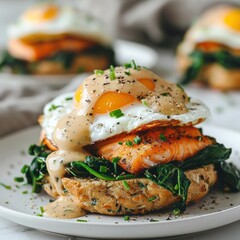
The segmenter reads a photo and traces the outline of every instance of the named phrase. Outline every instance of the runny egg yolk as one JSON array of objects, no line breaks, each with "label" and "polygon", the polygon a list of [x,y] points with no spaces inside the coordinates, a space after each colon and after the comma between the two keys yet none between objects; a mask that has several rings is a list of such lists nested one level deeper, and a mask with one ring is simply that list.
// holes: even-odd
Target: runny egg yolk
[{"label": "runny egg yolk", "polygon": [[[114,110],[119,109],[135,101],[135,98],[131,95],[125,93],[113,92],[107,92],[105,93],[99,97],[95,104],[94,109],[94,114],[104,114],[110,112]],[[80,85],[80,86],[75,93],[74,97],[74,101],[75,107],[78,107],[81,99],[82,91],[82,85]]]},{"label": "runny egg yolk", "polygon": [[140,82],[151,91],[153,91],[155,89],[155,85],[153,81],[151,79],[147,78],[141,78],[137,80]]},{"label": "runny egg yolk", "polygon": [[23,18],[30,22],[41,22],[48,21],[55,18],[58,14],[59,10],[59,7],[55,5],[48,5],[46,6],[40,6],[30,9],[24,13]]},{"label": "runny egg yolk", "polygon": [[240,7],[239,9],[235,9],[228,12],[225,16],[224,21],[227,26],[232,28],[233,29],[237,31],[240,31]]},{"label": "runny egg yolk", "polygon": [[119,109],[133,102],[134,102],[135,98],[134,97],[130,95],[125,93],[111,92],[107,92],[100,96],[100,97],[95,104],[94,109],[94,114],[102,114],[113,111],[114,110]]},{"label": "runny egg yolk", "polygon": [[[97,100],[94,106],[93,114],[103,114],[119,109],[136,101],[135,97],[129,94],[120,92],[114,92],[110,91],[101,95]],[[141,78],[137,80],[151,91],[154,91],[155,87],[155,85],[152,79],[146,78]],[[80,86],[75,93],[74,100],[75,107],[78,107],[81,100],[82,92],[83,88],[81,84]]]}]

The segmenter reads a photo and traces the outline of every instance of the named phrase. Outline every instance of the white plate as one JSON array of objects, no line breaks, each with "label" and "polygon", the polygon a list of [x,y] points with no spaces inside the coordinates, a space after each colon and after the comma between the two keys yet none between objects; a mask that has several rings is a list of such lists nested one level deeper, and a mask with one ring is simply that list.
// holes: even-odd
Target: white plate
[{"label": "white plate", "polygon": [[[170,215],[166,212],[134,217],[130,217],[130,221],[124,221],[123,217],[115,217],[90,214],[80,219],[87,219],[89,222],[77,222],[76,219],[68,220],[53,219],[35,216],[39,212],[39,207],[49,202],[49,197],[44,194],[31,194],[31,187],[27,185],[20,186],[12,179],[17,176],[21,176],[20,171],[22,164],[30,162],[31,158],[24,153],[30,144],[34,143],[38,137],[40,129],[35,127],[20,132],[0,140],[0,150],[1,154],[0,165],[0,182],[13,187],[9,191],[0,185],[0,212],[1,216],[20,224],[41,230],[62,234],[93,238],[143,238],[162,237],[178,235],[196,232],[214,228],[236,221],[240,219],[240,193],[232,193],[224,194],[215,190],[200,202],[187,208],[187,211],[181,216],[177,218]],[[232,147],[233,153],[230,159],[239,166],[239,150],[240,134],[232,131],[212,126],[204,126],[204,133],[216,137],[218,141],[223,143],[228,147]],[[151,219],[157,220],[160,222],[151,222]],[[26,189],[29,193],[23,194]]]},{"label": "white plate", "polygon": [[[117,64],[122,65],[125,63],[130,62],[133,58],[138,65],[145,66],[149,68],[153,68],[157,62],[158,56],[154,50],[147,46],[138,43],[122,40],[116,40],[113,46],[115,52],[116,60]],[[73,77],[77,75],[73,74],[61,75],[37,75],[39,76],[33,75],[25,75],[9,73],[0,73],[0,82],[7,82],[11,81],[21,82],[25,83],[34,81],[43,83],[44,84],[58,88],[63,86],[70,82]]]}]

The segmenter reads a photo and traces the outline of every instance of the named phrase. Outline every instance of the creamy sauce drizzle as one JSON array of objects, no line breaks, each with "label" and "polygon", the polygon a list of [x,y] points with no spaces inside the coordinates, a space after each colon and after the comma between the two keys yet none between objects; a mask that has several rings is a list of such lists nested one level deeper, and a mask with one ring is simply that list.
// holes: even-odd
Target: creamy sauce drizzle
[{"label": "creamy sauce drizzle", "polygon": [[[126,93],[131,95],[138,101],[145,99],[149,106],[156,112],[160,112],[165,115],[180,114],[186,113],[188,111],[185,104],[188,102],[188,97],[184,91],[176,85],[162,79],[152,72],[144,68],[134,69],[133,68],[127,69],[123,67],[115,67],[115,79],[110,81],[110,71],[106,70],[103,74],[89,76],[82,84],[82,90],[81,99],[78,107],[61,119],[58,123],[54,131],[53,138],[54,142],[59,150],[49,155],[46,162],[48,171],[54,185],[60,196],[64,196],[65,195],[61,180],[65,173],[65,165],[73,161],[84,161],[86,156],[91,155],[82,148],[91,143],[92,143],[89,129],[94,120],[94,106],[99,97],[106,92],[113,92]],[[150,91],[147,87],[137,80],[143,78],[151,79],[155,85],[154,91]],[[46,208],[47,215],[51,216],[52,214],[50,208],[56,205],[53,204]],[[57,205],[61,201],[62,197],[57,200]],[[125,71],[130,71],[130,75],[125,74]]]},{"label": "creamy sauce drizzle", "polygon": [[75,198],[72,196],[62,196],[55,200],[54,202],[50,203],[44,207],[44,216],[56,218],[68,219],[83,216],[87,213],[82,209],[80,208],[76,198]]}]

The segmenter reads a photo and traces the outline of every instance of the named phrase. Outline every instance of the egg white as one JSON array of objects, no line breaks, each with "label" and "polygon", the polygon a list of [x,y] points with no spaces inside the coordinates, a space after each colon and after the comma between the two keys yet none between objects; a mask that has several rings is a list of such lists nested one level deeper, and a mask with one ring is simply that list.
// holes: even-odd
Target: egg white
[{"label": "egg white", "polygon": [[215,25],[205,26],[197,28],[197,27],[191,30],[193,31],[189,32],[189,37],[196,43],[210,41],[222,44],[230,47],[239,49],[240,47],[240,32],[235,31],[225,26],[218,25],[214,26]]},{"label": "egg white", "polygon": [[[210,116],[209,110],[203,103],[198,100],[191,99],[191,102],[187,104],[188,112],[183,114],[177,115],[171,115],[169,116],[154,112],[151,108],[140,103],[135,103],[122,108],[121,109],[124,114],[125,115],[119,118],[112,117],[108,114],[102,114],[96,115],[94,121],[90,126],[90,135],[92,142],[99,141],[124,132],[130,132],[140,126],[151,122],[157,120],[166,120],[164,121],[178,120],[180,121],[179,125],[185,125],[189,123],[196,124],[199,119],[205,119]],[[66,101],[66,98],[73,96],[73,93],[69,93],[60,96],[56,98],[44,107],[44,116],[42,126],[45,132],[48,139],[52,140],[52,135],[55,128],[59,119],[74,109],[73,104],[71,100]],[[50,111],[52,105],[62,106]]]},{"label": "egg white", "polygon": [[94,18],[88,14],[75,8],[68,6],[60,6],[59,9],[58,15],[54,18],[47,21],[37,22],[31,21],[21,16],[19,20],[15,23],[10,25],[7,30],[7,34],[9,39],[15,39],[38,33],[45,34],[61,34],[66,33],[80,35],[87,38],[87,39],[91,39],[104,44],[108,44],[112,41],[107,37],[102,24],[99,20]]}]

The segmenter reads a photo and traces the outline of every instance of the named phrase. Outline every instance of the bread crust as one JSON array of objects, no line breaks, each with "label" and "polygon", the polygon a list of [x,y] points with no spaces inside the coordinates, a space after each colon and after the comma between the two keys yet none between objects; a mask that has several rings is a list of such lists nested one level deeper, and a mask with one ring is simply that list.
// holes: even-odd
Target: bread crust
[{"label": "bread crust", "polygon": [[[64,187],[68,192],[79,200],[79,206],[86,211],[93,213],[98,213],[108,215],[142,214],[170,207],[175,202],[179,201],[179,198],[175,196],[168,190],[145,178],[141,178],[126,180],[130,188],[129,191],[125,189],[122,181],[109,181],[90,179],[63,178],[62,181]],[[190,170],[185,172],[187,177],[191,182],[188,193],[187,204],[198,201],[206,195],[217,180],[217,173],[215,170],[213,165],[209,165],[198,169]],[[148,200],[154,198],[151,202]]]}]

